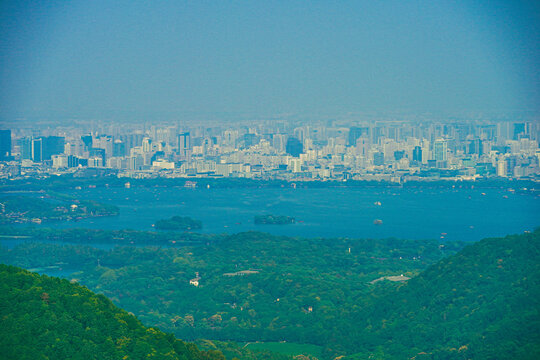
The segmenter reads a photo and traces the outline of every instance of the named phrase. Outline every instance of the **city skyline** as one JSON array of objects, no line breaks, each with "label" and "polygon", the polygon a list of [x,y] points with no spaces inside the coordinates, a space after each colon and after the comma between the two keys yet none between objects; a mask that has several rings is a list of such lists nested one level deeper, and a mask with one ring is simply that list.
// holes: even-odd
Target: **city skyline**
[{"label": "city skyline", "polygon": [[497,122],[486,120],[471,122],[455,121],[451,123],[390,121],[343,123],[335,120],[315,123],[275,121],[210,126],[179,124],[141,126],[136,124],[104,123],[84,128],[77,126],[2,130],[0,140],[2,160],[0,173],[3,178],[13,179],[68,174],[84,177],[88,174],[138,178],[156,177],[175,178],[240,178],[297,181],[360,180],[392,182],[447,180],[473,180],[491,178],[527,179],[537,181],[540,174],[539,126],[537,122]]}]

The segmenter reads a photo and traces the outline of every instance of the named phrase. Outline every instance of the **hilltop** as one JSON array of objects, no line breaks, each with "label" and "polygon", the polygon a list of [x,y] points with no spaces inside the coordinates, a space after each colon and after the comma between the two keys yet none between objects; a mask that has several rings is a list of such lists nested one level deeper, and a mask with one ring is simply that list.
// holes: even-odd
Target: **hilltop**
[{"label": "hilltop", "polygon": [[199,351],[195,345],[182,342],[171,335],[154,328],[144,327],[136,317],[117,307],[103,295],[97,295],[86,288],[62,279],[40,275],[12,266],[0,264],[0,341],[3,359],[86,359],[141,359],[150,357],[154,359],[211,360],[225,359],[220,352],[213,351],[205,352]]},{"label": "hilltop", "polygon": [[466,247],[458,253],[448,257],[429,267],[419,275],[390,293],[376,292],[377,301],[368,308],[358,312],[351,318],[351,324],[362,324],[346,329],[355,333],[347,338],[355,340],[346,346],[359,352],[350,358],[365,359],[369,358],[400,359],[414,358],[437,359],[539,359],[540,353],[540,229],[534,233],[487,239]]}]

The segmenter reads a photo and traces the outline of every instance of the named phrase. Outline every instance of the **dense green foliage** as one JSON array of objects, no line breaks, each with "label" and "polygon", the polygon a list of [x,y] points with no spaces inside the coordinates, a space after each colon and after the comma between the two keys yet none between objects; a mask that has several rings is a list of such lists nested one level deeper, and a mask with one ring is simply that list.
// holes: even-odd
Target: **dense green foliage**
[{"label": "dense green foliage", "polygon": [[61,194],[51,193],[40,193],[40,197],[16,196],[7,196],[0,198],[0,224],[38,222],[38,223],[51,221],[74,220],[90,217],[118,215],[118,208],[115,206],[102,204],[92,201],[87,201],[74,199]]},{"label": "dense green foliage", "polygon": [[321,347],[316,345],[308,344],[300,344],[283,341],[279,342],[250,342],[242,343],[218,341],[214,340],[199,339],[194,342],[200,350],[216,350],[222,352],[227,359],[260,360],[315,360],[321,358]]},{"label": "dense green foliage", "polygon": [[383,359],[395,358],[402,359],[414,357],[432,359],[540,359],[540,229],[533,233],[496,239],[486,239],[465,248],[457,254],[449,257],[432,266],[388,296],[384,293],[377,292],[377,300],[367,309],[357,312],[351,319],[349,326],[341,330],[351,340],[348,347],[360,352],[351,358],[358,359],[376,358]]},{"label": "dense green foliage", "polygon": [[[293,356],[289,354],[284,354],[277,351],[271,351],[267,349],[258,348],[249,345],[254,345],[258,343],[242,343],[218,341],[214,340],[199,339],[194,342],[199,349],[207,351],[213,350],[222,352],[227,359],[258,360],[293,360]],[[300,351],[298,354],[304,355]]]},{"label": "dense green foliage", "polygon": [[0,264],[0,340],[1,358],[22,360],[51,359],[143,359],[222,360],[224,355],[216,351],[200,352],[195,345],[185,343],[154,328],[146,328],[132,315],[118,308],[102,295],[96,295],[84,287],[61,279],[42,276],[14,267]]},{"label": "dense green foliage", "polygon": [[258,224],[279,225],[292,224],[296,221],[294,217],[285,216],[281,215],[259,215],[254,217],[254,224]]},{"label": "dense green foliage", "polygon": [[[117,247],[106,251],[86,246],[28,243],[0,252],[0,261],[30,267],[58,264],[67,269],[80,270],[71,277],[107,296],[115,303],[132,312],[145,324],[173,332],[181,338],[247,341],[285,341],[322,346],[322,357],[327,359],[346,354],[351,359],[534,359],[540,356],[540,229],[532,233],[497,239],[487,239],[463,248],[463,244],[426,241],[351,239],[306,239],[275,236],[254,232],[218,237],[186,247]],[[204,349],[221,349],[230,358],[269,359],[277,356],[245,350],[235,343],[200,342]],[[408,281],[372,281],[402,274],[412,279]],[[189,283],[198,274],[198,287]]]},{"label": "dense green foliage", "polygon": [[[82,283],[112,299],[116,304],[136,314],[146,325],[157,326],[182,338],[191,339],[203,338],[244,341],[290,341],[323,345],[330,351],[342,340],[334,334],[349,323],[349,317],[367,304],[374,288],[394,288],[398,285],[384,280],[372,286],[369,282],[382,276],[405,274],[412,276],[444,257],[455,252],[461,245],[448,243],[442,249],[438,241],[410,241],[394,239],[377,240],[363,239],[307,239],[272,236],[264,233],[250,232],[225,237],[208,243],[181,248],[146,248],[120,247],[107,251],[78,246],[42,245],[27,243],[2,254],[3,261],[28,267],[41,267],[61,262],[64,268],[73,268],[83,271],[72,275]],[[200,275],[199,286],[195,287],[189,283],[197,271]]]},{"label": "dense green foliage", "polygon": [[322,348],[320,346],[309,344],[300,344],[283,341],[281,342],[262,342],[246,343],[245,347],[253,351],[258,351],[263,350],[292,356],[296,357],[300,355],[319,358],[321,356],[321,352]]},{"label": "dense green foliage", "polygon": [[166,232],[146,231],[124,230],[102,230],[78,228],[59,229],[36,227],[12,227],[2,226],[0,229],[0,236],[7,238],[14,237],[27,237],[33,240],[43,242],[82,244],[108,244],[112,246],[117,245],[145,245],[168,246],[178,246],[190,244],[196,244],[216,241],[224,237],[224,235],[212,235],[187,232]]},{"label": "dense green foliage", "polygon": [[169,219],[165,219],[159,220],[155,223],[155,228],[159,230],[184,230],[182,231],[191,230],[197,230],[202,229],[202,223],[200,220],[196,220],[189,217],[174,216]]}]

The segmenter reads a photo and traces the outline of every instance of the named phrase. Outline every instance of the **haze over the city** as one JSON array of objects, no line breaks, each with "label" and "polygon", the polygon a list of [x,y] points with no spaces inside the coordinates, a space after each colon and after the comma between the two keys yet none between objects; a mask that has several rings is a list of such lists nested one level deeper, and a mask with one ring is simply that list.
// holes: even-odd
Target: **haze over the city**
[{"label": "haze over the city", "polygon": [[0,305],[0,360],[68,359],[237,360],[505,360],[540,359],[540,55],[540,1],[514,0],[177,1],[105,0],[46,1],[0,0]]},{"label": "haze over the city", "polygon": [[119,1],[66,2],[56,1],[42,3],[5,1],[0,6],[0,122],[12,122],[21,119],[103,119],[136,121],[167,120],[194,121],[201,118],[230,119],[243,116],[257,118],[279,114],[299,114],[331,116],[352,112],[372,111],[376,112],[405,111],[416,113],[451,113],[473,111],[538,111],[540,102],[538,41],[540,32],[539,6],[533,1],[432,1],[271,2],[170,2],[166,3]]}]

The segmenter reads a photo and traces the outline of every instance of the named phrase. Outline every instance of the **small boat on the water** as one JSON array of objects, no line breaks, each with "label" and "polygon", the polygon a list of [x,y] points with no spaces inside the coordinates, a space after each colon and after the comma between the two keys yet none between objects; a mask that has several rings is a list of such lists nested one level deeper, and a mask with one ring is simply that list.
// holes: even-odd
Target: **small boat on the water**
[{"label": "small boat on the water", "polygon": [[375,219],[373,222],[374,225],[382,225],[383,223],[384,222],[380,219]]},{"label": "small boat on the water", "polygon": [[382,204],[380,201],[376,201],[375,203],[374,201],[374,205],[379,206],[383,205]]}]

